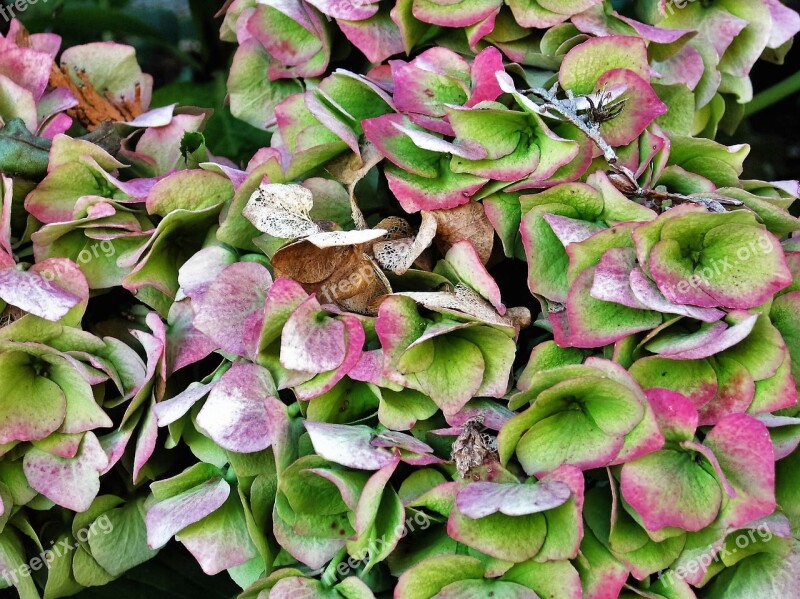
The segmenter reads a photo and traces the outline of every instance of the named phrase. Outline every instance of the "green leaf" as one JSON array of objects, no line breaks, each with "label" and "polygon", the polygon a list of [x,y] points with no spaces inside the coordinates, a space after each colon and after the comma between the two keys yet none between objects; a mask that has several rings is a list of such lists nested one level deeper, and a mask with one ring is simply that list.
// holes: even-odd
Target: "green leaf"
[{"label": "green leaf", "polygon": [[0,129],[0,171],[12,177],[22,177],[30,179],[38,179],[46,175],[50,148],[52,144],[51,140],[31,134],[21,119],[17,118],[10,121]]},{"label": "green leaf", "polygon": [[230,111],[233,116],[256,128],[265,129],[274,119],[274,110],[276,105],[291,94],[301,92],[302,86],[299,81],[288,79],[270,80],[268,73],[270,60],[269,55],[260,43],[253,39],[240,45],[233,59],[227,82],[227,88],[230,95]]},{"label": "green leaf", "polygon": [[408,570],[400,577],[395,592],[395,599],[429,599],[441,591],[445,586],[461,580],[475,578],[482,578],[484,574],[484,569],[480,561],[476,558],[464,555],[441,555],[419,562]]},{"label": "green leaf", "polygon": [[[83,587],[75,581],[72,571],[72,567],[73,557],[71,552],[55,551],[52,549],[46,549],[52,552],[52,559],[48,559],[49,567],[46,585],[44,591],[44,599],[54,599],[57,597],[62,597],[69,596],[80,591]],[[71,545],[75,543],[74,537],[67,533],[63,533],[54,539],[54,543],[53,547],[62,547],[61,543],[65,542]]]},{"label": "green leaf", "polygon": [[134,501],[129,501],[122,506],[106,512],[92,524],[93,534],[89,537],[88,542],[92,555],[101,567],[115,577],[155,556],[159,552],[148,548],[147,543],[143,506],[144,498]]}]

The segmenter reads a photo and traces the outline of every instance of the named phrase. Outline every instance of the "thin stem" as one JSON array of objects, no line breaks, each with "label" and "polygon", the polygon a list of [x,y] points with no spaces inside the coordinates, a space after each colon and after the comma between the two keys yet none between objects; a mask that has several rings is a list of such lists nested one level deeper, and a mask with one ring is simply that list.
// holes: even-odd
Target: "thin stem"
[{"label": "thin stem", "polygon": [[714,197],[708,197],[696,195],[692,196],[670,192],[662,192],[657,190],[640,188],[632,194],[635,197],[658,202],[667,201],[682,203],[688,202],[703,205],[711,212],[720,213],[726,212],[725,205],[734,206],[741,206],[742,202],[728,198],[718,196]]},{"label": "thin stem", "polygon": [[328,587],[332,587],[337,581],[336,571],[339,565],[347,555],[347,548],[343,546],[332,559],[323,573],[321,577],[321,582]]},{"label": "thin stem", "polygon": [[757,94],[750,103],[745,106],[745,116],[751,116],[800,91],[800,70],[789,77],[777,84]]}]

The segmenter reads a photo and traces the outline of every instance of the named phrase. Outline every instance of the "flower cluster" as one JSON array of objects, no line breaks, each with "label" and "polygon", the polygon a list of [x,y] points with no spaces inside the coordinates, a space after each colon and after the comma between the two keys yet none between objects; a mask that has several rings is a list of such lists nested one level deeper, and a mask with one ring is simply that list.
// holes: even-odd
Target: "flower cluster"
[{"label": "flower cluster", "polygon": [[[113,581],[177,538],[209,576],[225,572],[243,589],[241,598],[645,597],[668,599],[795,596],[800,560],[800,360],[800,222],[789,210],[800,193],[797,182],[742,179],[747,147],[715,143],[717,127],[737,121],[752,93],[747,75],[759,57],[780,62],[800,27],[800,17],[777,0],[677,3],[641,1],[630,14],[599,0],[400,0],[396,3],[341,0],[235,0],[226,5],[220,36],[238,44],[227,85],[233,114],[273,135],[245,166],[210,153],[202,133],[208,111],[192,107],[150,107],[153,80],[140,70],[132,48],[108,41],[60,50],[55,34],[29,35],[16,20],[0,43],[0,165],[0,534],[4,571],[16,571],[44,547],[74,543],[75,550],[53,555],[42,575],[5,577],[24,598],[65,596]],[[114,530],[83,540],[77,533],[102,520]]]}]

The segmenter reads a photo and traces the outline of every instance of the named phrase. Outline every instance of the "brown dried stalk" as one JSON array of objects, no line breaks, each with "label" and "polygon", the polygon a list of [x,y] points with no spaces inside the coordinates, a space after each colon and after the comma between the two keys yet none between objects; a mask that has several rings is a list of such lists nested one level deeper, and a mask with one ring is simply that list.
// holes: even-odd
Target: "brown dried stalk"
[{"label": "brown dried stalk", "polygon": [[66,87],[71,91],[78,101],[78,105],[68,110],[66,114],[77,119],[88,131],[93,131],[104,122],[118,122],[131,121],[143,113],[141,101],[141,89],[137,84],[133,100],[115,98],[110,92],[106,91],[102,94],[94,87],[85,71],[77,69],[75,73],[82,84],[76,83],[70,75],[68,67],[63,65],[60,69],[54,62],[51,68],[49,84],[53,87]]}]

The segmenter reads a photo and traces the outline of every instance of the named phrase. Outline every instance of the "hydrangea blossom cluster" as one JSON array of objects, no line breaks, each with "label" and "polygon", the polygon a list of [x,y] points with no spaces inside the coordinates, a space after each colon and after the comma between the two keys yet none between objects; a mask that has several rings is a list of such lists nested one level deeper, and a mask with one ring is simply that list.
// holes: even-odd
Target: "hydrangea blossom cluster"
[{"label": "hydrangea blossom cluster", "polygon": [[[16,20],[0,43],[0,530],[0,585],[14,586],[23,599],[65,596],[115,580],[177,540],[209,576],[227,572],[247,599],[315,597],[426,599],[452,597],[722,599],[798,596],[800,569],[800,324],[800,223],[790,210],[800,191],[797,182],[742,179],[748,146],[715,143],[717,129],[735,124],[753,93],[747,76],[759,58],[781,62],[800,26],[800,17],[777,0],[676,3],[646,0],[627,12],[599,0],[401,0],[394,4],[329,0],[232,0],[222,12],[221,37],[238,45],[227,83],[236,117],[272,132],[271,142],[243,166],[212,154],[201,134],[209,111],[192,107],[151,107],[152,78],[140,71],[133,48],[106,41],[63,50],[55,34],[29,35]],[[113,527],[109,535],[80,535],[101,519]],[[43,553],[63,542],[73,551]]]}]

